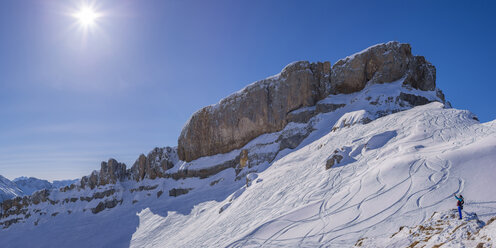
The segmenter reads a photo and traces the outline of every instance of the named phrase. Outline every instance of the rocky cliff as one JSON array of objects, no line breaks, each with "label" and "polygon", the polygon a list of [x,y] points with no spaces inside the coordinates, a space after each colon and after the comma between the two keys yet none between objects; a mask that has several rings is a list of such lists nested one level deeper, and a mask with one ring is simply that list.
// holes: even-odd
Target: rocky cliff
[{"label": "rocky cliff", "polygon": [[126,169],[126,164],[117,162],[115,159],[109,159],[107,163],[102,161],[100,171],[94,171],[88,176],[83,177],[80,182],[80,187],[84,188],[88,187],[92,189],[98,186],[101,186],[109,184],[114,184],[121,181],[130,180],[140,181],[146,179],[154,179],[158,177],[166,177],[166,171],[174,166],[177,161],[176,148],[167,147],[163,148],[154,148],[147,156],[141,154],[130,169]]},{"label": "rocky cliff", "polygon": [[414,56],[411,52],[411,45],[397,42],[390,42],[371,47],[361,52],[338,61],[332,68],[329,62],[310,63],[306,61],[295,62],[287,66],[277,75],[254,83],[222,100],[218,103],[204,108],[193,114],[183,128],[178,140],[178,158],[188,162],[206,156],[229,152],[242,147],[253,139],[262,134],[280,131],[294,118],[289,113],[299,108],[312,106],[329,95],[346,94],[360,91],[368,84],[379,84],[392,82],[404,78],[404,83],[416,89],[427,91],[434,91],[435,87],[436,68],[421,56]]},{"label": "rocky cliff", "polygon": [[287,123],[286,114],[291,111],[302,107],[315,105],[317,101],[323,99],[329,92],[330,62],[312,63],[303,61],[293,63],[285,67],[279,75],[259,81],[224,99],[219,103],[202,109],[194,114],[183,129],[178,142],[178,153],[181,160],[190,161],[205,156],[228,152],[241,147],[260,134],[281,131]]}]

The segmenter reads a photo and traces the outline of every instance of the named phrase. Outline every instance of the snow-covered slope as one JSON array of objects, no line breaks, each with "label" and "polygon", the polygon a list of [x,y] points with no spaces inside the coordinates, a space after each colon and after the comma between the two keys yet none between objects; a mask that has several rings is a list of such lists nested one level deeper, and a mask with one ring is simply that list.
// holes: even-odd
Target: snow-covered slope
[{"label": "snow-covered slope", "polygon": [[4,177],[0,175],[0,203],[6,200],[22,196],[28,196],[39,190],[48,189],[57,189],[68,186],[76,183],[80,181],[78,179],[72,180],[65,180],[53,181],[51,184],[49,181],[36,178],[32,177],[20,177],[15,179],[11,181]]},{"label": "snow-covered slope", "polygon": [[458,220],[458,211],[455,209],[444,211],[440,213],[434,212],[430,218],[418,225],[414,227],[401,226],[397,232],[391,235],[384,235],[380,237],[372,238],[363,238],[357,241],[354,247],[475,247],[479,248],[488,247],[494,247],[493,243],[496,238],[496,223],[493,223],[496,217],[491,218],[487,223],[480,220],[475,212],[464,212],[464,219]]},{"label": "snow-covered slope", "polygon": [[[443,104],[435,102],[378,118],[384,114],[403,110],[394,97],[404,90],[399,82],[395,84],[370,86],[360,93],[338,96],[322,101],[345,102],[347,106],[331,112],[318,114],[310,120],[312,131],[297,148],[281,150],[273,161],[252,167],[246,166],[240,172],[231,167],[207,178],[189,177],[181,179],[161,178],[136,182],[131,180],[98,187],[64,191],[51,191],[48,201],[28,206],[25,214],[13,215],[0,221],[20,220],[0,232],[0,239],[9,247],[58,247],[185,247],[334,246],[351,247],[360,239],[392,235],[401,226],[415,226],[427,220],[435,212],[447,211],[457,205],[451,194],[463,192],[466,200],[465,210],[477,213],[481,220],[485,221],[496,214],[496,184],[493,179],[496,169],[491,162],[496,160],[496,122],[482,124],[468,111],[444,108]],[[231,155],[223,154],[176,165],[171,171],[204,167],[229,160]],[[266,153],[271,140],[280,134],[267,134],[259,137],[245,147],[252,153],[259,149]],[[377,99],[378,104],[370,104],[370,98]],[[296,130],[299,124],[287,125]]]},{"label": "snow-covered slope", "polygon": [[36,191],[44,189],[50,189],[52,188],[52,184],[46,180],[44,180],[32,177],[26,178],[28,177],[20,177],[13,180],[13,182],[20,188],[23,193],[23,195],[30,195]]},{"label": "snow-covered slope", "polygon": [[0,203],[4,201],[5,200],[20,196],[23,194],[21,189],[18,188],[17,185],[8,179],[0,175]]},{"label": "snow-covered slope", "polygon": [[[496,158],[496,130],[493,124],[479,124],[470,112],[443,108],[441,103],[433,103],[384,117],[365,125],[357,125],[330,133],[307,146],[284,157],[258,175],[258,182],[247,188],[244,187],[221,203],[209,202],[195,207],[190,215],[169,212],[167,217],[163,217],[151,210],[144,210],[139,214],[140,224],[131,242],[134,247],[171,246],[193,247],[200,246],[256,247],[261,246],[353,246],[359,238],[395,233],[401,225],[413,226],[427,219],[435,211],[450,210],[456,203],[451,194],[463,192],[467,200],[465,210],[475,212],[483,219],[496,215],[495,184],[493,179],[496,169],[492,163]],[[329,170],[325,170],[326,163],[337,152],[346,156]],[[227,206],[219,215],[219,208]]]}]

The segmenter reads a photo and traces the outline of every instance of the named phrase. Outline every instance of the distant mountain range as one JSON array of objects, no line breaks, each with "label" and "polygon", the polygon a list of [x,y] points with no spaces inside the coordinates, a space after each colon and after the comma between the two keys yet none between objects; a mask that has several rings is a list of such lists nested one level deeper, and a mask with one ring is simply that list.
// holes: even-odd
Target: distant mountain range
[{"label": "distant mountain range", "polygon": [[65,187],[77,182],[79,179],[69,180],[57,180],[50,183],[49,181],[36,178],[32,177],[21,177],[17,178],[12,181],[0,175],[0,202],[20,196],[30,195],[39,190],[45,189],[49,189]]},{"label": "distant mountain range", "polygon": [[23,194],[22,190],[13,182],[6,178],[0,175],[0,202],[2,202],[5,200],[13,198],[18,196],[22,196]]}]

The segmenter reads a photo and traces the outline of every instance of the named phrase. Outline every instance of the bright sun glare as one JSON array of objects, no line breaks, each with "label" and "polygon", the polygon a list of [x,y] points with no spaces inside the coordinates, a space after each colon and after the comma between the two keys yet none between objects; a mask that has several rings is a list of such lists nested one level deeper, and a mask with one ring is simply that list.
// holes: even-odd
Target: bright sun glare
[{"label": "bright sun glare", "polygon": [[95,24],[95,22],[99,16],[99,14],[92,8],[88,6],[83,6],[85,7],[81,7],[81,8],[78,12],[73,15],[78,21],[81,26],[87,28]]}]

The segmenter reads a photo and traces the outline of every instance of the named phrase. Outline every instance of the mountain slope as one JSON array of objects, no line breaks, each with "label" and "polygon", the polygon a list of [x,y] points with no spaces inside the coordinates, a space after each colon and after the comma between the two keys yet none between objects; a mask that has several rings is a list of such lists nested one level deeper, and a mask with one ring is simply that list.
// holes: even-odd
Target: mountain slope
[{"label": "mountain slope", "polygon": [[[261,246],[324,246],[335,245],[352,246],[359,238],[397,232],[399,226],[419,224],[435,211],[451,209],[455,204],[451,194],[463,192],[467,200],[466,211],[476,211],[479,216],[488,217],[496,214],[495,187],[493,178],[496,168],[489,162],[496,160],[496,130],[493,123],[479,124],[470,112],[444,108],[438,102],[384,117],[365,125],[360,125],[330,133],[317,141],[279,160],[257,177],[262,181],[247,188],[237,197],[231,197],[220,203],[210,202],[197,207],[196,214],[185,215],[170,213],[165,219],[148,210],[140,212],[140,224],[131,243],[134,247],[169,246],[226,246],[230,247]],[[336,151],[346,157],[330,169],[325,171],[326,161],[336,155]],[[220,215],[218,209],[225,204],[231,204]]]},{"label": "mountain slope", "polygon": [[[104,247],[194,247],[286,246],[354,245],[358,239],[396,233],[399,226],[414,226],[429,218],[433,212],[451,209],[455,204],[451,194],[462,192],[466,199],[466,210],[476,212],[483,219],[496,214],[494,183],[492,179],[496,169],[488,162],[496,160],[496,126],[494,122],[479,124],[471,112],[445,108],[439,103],[432,103],[380,118],[367,124],[357,124],[332,131],[321,138],[281,158],[261,173],[249,174],[249,188],[245,180],[226,182],[236,174],[228,169],[211,178],[175,180],[169,179],[146,180],[138,184],[130,182],[119,184],[123,189],[119,194],[124,201],[120,207],[95,215],[89,212],[63,212],[68,206],[56,209],[59,213],[56,217],[39,220],[37,228],[28,228],[34,220],[0,231],[0,237],[13,247],[29,246],[33,242],[47,248],[56,244],[77,247],[91,246]],[[176,197],[158,196],[158,192],[180,187],[195,187],[190,193]],[[139,186],[159,185],[153,190],[131,194],[128,189]],[[344,157],[327,170],[326,165],[336,154]],[[330,131],[335,124],[323,114],[320,118]],[[26,235],[33,238],[29,240],[19,238]],[[77,230],[78,236],[69,234]],[[56,238],[62,234],[64,239]]]},{"label": "mountain slope", "polygon": [[46,180],[44,180],[32,177],[20,177],[15,179],[11,181],[0,175],[0,203],[6,200],[12,199],[16,197],[26,196],[30,196],[35,192],[39,190],[48,189],[60,189],[58,188],[69,186],[78,182],[78,179],[74,180],[66,180],[54,181],[51,183]]},{"label": "mountain slope", "polygon": [[46,180],[44,180],[32,177],[28,178],[26,177],[20,177],[13,180],[13,182],[20,188],[23,193],[23,195],[30,195],[36,191],[44,189],[50,189],[52,188],[52,184]]},{"label": "mountain slope", "polygon": [[402,226],[395,234],[374,238],[361,238],[355,245],[355,247],[412,247],[416,246],[421,247],[476,247],[480,248],[487,247],[493,247],[494,240],[496,237],[496,223],[493,223],[496,217],[491,218],[486,224],[478,218],[477,214],[472,212],[468,213],[464,211],[464,216],[463,220],[458,220],[458,212],[455,208],[450,210],[439,213],[435,212],[431,217],[417,226],[413,227]]},{"label": "mountain slope", "polygon": [[0,175],[0,203],[4,201],[5,200],[20,196],[23,194],[21,189],[19,189],[15,183]]}]

